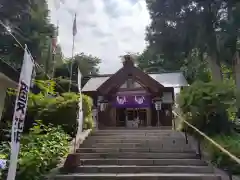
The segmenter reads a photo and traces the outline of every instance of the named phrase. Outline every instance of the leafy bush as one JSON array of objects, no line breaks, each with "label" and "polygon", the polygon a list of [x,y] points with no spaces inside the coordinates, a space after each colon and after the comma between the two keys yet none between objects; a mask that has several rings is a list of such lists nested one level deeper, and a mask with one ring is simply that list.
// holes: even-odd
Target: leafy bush
[{"label": "leafy bush", "polygon": [[[201,82],[197,82],[183,90],[178,97],[178,103],[182,114],[185,119],[200,130],[206,133],[223,147],[236,156],[240,157],[240,135],[236,134],[237,133],[233,134],[233,129],[232,122],[235,118],[236,110],[236,100],[237,94],[234,88],[230,85],[225,83],[221,83],[217,84],[213,82],[205,83]],[[240,174],[240,166],[238,165],[222,152],[208,141],[204,139],[202,143],[205,147],[207,152],[210,154],[212,162],[222,169],[227,169],[231,171],[236,174]],[[193,130],[182,122],[181,123],[181,128],[195,135]]]},{"label": "leafy bush", "polygon": [[[21,141],[21,147],[19,156],[18,167],[17,171],[16,180],[38,180],[42,179],[45,174],[49,172],[53,168],[55,168],[57,164],[59,164],[61,158],[67,155],[69,149],[68,144],[69,146],[69,135],[66,134],[60,126],[54,127],[50,125],[48,126],[43,125],[39,120],[30,131],[28,135],[23,135]],[[10,148],[8,144],[1,144],[0,149],[1,149],[0,153],[0,157],[3,157],[7,159],[7,157],[10,153]],[[3,179],[7,179],[4,176]],[[6,176],[6,173],[3,174]]]},{"label": "leafy bush", "polygon": [[[206,83],[201,82],[197,82],[192,85],[186,88],[182,91],[178,97],[178,102],[181,112],[186,120],[199,129],[204,132],[210,134],[223,133],[230,132],[231,128],[231,123],[229,123],[229,118],[226,110],[230,109],[236,102],[236,94],[234,89],[229,87],[229,85],[221,83],[217,84],[212,82]],[[190,129],[182,124],[182,128],[192,131]]]},{"label": "leafy bush", "polygon": [[83,105],[82,103],[84,122],[83,128],[86,129],[92,129],[93,127],[93,120],[92,111],[93,103],[92,99],[89,96],[83,95],[82,96]]},{"label": "leafy bush", "polygon": [[[42,119],[43,123],[46,124],[60,125],[63,127],[64,131],[71,135],[72,137],[75,136],[77,128],[77,116],[79,108],[78,103],[79,105],[79,98],[80,98],[79,94],[73,92],[69,93],[63,93],[60,95],[55,92],[55,82],[51,81],[43,81],[37,80],[36,84],[41,91],[37,93],[29,93],[28,111],[26,129],[30,128],[35,119]],[[87,128],[92,128],[92,109],[93,103],[91,98],[85,95],[82,95],[83,103],[83,117],[85,123],[87,124],[83,126]]]},{"label": "leafy bush", "polygon": [[[70,81],[69,78],[58,77],[57,79],[56,77],[56,82],[60,85],[56,87],[56,90],[59,92],[67,92],[69,89],[69,85]],[[76,81],[72,80],[71,83],[71,92],[78,92],[78,83],[77,85]]]},{"label": "leafy bush", "polygon": [[[240,165],[238,164],[223,153],[217,148],[211,144],[210,145],[208,141],[206,141],[202,144],[205,144],[205,147],[207,151],[211,157],[212,161],[216,166],[221,168],[230,171],[235,174],[240,174]],[[212,137],[215,141],[219,143],[220,145],[239,158],[240,158],[240,135],[238,134],[233,134],[229,136],[220,135]]]},{"label": "leafy bush", "polygon": [[35,119],[43,119],[44,124],[48,124],[50,123],[54,125],[61,125],[65,131],[66,132],[73,136],[74,136],[76,132],[75,132],[77,125],[77,113],[78,109],[79,95],[75,93],[64,93],[60,95],[62,96],[52,97],[48,97],[44,98],[40,101],[39,101],[37,105],[31,106],[29,108],[29,112],[33,114],[34,112],[35,116]]},{"label": "leafy bush", "polygon": [[[72,136],[74,136],[76,132],[77,122],[77,113],[79,109],[78,105],[80,96],[78,94],[74,93],[64,93],[59,96],[55,97],[35,98],[37,101],[31,105],[29,105],[29,113],[34,115],[35,120],[36,119],[43,119],[43,122],[47,124],[50,123],[56,125],[62,125],[63,129]],[[92,106],[93,106],[91,98],[85,95],[82,95],[83,105],[83,116],[85,124],[87,124],[83,126],[87,128],[92,128],[92,122],[93,124],[92,115]]]}]

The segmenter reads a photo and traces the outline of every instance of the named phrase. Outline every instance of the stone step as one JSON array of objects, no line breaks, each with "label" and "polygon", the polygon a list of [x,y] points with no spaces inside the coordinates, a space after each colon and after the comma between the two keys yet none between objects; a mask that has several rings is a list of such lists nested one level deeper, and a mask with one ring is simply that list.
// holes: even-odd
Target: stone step
[{"label": "stone step", "polygon": [[139,159],[160,159],[185,159],[183,158],[192,159],[196,159],[197,157],[198,156],[194,153],[146,153],[138,152],[140,153],[130,152],[118,152],[116,153],[80,153],[80,157],[85,159],[96,158],[122,158],[126,159],[130,158]]},{"label": "stone step", "polygon": [[93,136],[113,136],[126,135],[141,136],[154,136],[169,135],[177,135],[182,133],[178,132],[174,133],[170,132],[145,132],[141,133],[139,132],[133,133],[135,132],[131,133],[133,132],[119,133],[117,132],[113,133],[115,132],[110,133],[106,132],[98,132],[94,133],[94,132],[90,134]]},{"label": "stone step", "polygon": [[164,143],[156,141],[154,142],[148,143],[150,142],[133,142],[129,141],[125,142],[97,142],[87,141],[82,144],[79,146],[86,148],[107,148],[156,148],[169,149],[173,148],[180,149],[189,149],[191,148],[190,144],[186,144],[185,142],[170,142]]},{"label": "stone step", "polygon": [[165,126],[155,127],[149,126],[147,127],[140,127],[136,128],[132,127],[134,128],[118,127],[106,127],[99,130],[97,131],[113,131],[111,130],[120,131],[122,130],[127,131],[135,130],[138,131],[159,131],[172,130],[172,126]]},{"label": "stone step", "polygon": [[151,165],[152,166],[156,165],[165,166],[173,165],[192,166],[206,166],[207,164],[207,163],[201,160],[197,159],[134,159],[128,158],[130,159],[80,159],[81,165],[130,165],[143,166],[147,166]]},{"label": "stone step", "polygon": [[120,132],[133,132],[131,133],[137,132],[141,133],[146,132],[177,132],[173,130],[172,127],[154,128],[140,128],[142,127],[136,128],[129,128],[123,127],[121,128],[117,127],[119,128],[104,129],[100,129],[92,131],[95,133],[102,132],[115,132],[113,133]]},{"label": "stone step", "polygon": [[176,136],[176,137],[181,135],[182,137],[182,133],[178,132],[179,133],[121,133],[123,134],[115,133],[92,133],[91,136],[98,137],[110,137],[114,136],[112,137],[124,136],[122,137],[126,136],[124,137],[128,136],[145,137],[150,136],[155,137],[153,136],[158,137],[164,136],[162,137],[169,136]]},{"label": "stone step", "polygon": [[180,144],[178,145],[186,144],[186,143],[185,139],[177,139],[179,140],[171,139],[167,139],[163,140],[159,139],[90,139],[90,138],[86,140],[86,142],[91,144],[98,143],[145,143],[152,144],[150,143],[154,144],[156,143],[173,144],[171,143],[176,144]]},{"label": "stone step", "polygon": [[104,153],[121,152],[169,152],[173,153],[174,152],[179,153],[183,152],[184,153],[194,153],[194,150],[188,149],[184,149],[181,147],[179,148],[172,148],[168,149],[160,148],[79,148],[75,151],[78,153]]},{"label": "stone step", "polygon": [[128,140],[126,139],[133,140],[166,140],[164,139],[169,140],[177,140],[186,139],[182,136],[174,136],[176,137],[170,136],[164,136],[166,137],[162,136],[90,136],[86,139],[97,140]]},{"label": "stone step", "polygon": [[125,135],[146,136],[154,136],[169,135],[178,135],[182,133],[180,132],[173,132],[169,131],[163,132],[159,131],[161,132],[133,132],[129,131],[131,132],[94,132],[90,134],[93,136],[112,136]]},{"label": "stone step", "polygon": [[213,173],[213,169],[207,166],[175,166],[177,165],[169,166],[137,166],[131,165],[133,166],[128,165],[122,166],[108,166],[104,165],[96,166],[91,165],[89,166],[80,166],[75,169],[74,173],[144,173],[142,172],[147,173],[202,173],[206,174],[209,173]]},{"label": "stone step", "polygon": [[127,135],[132,136],[177,136],[183,133],[180,132],[172,133],[171,132],[167,132],[151,133],[146,133],[148,132],[142,133],[126,133],[122,132],[124,133],[91,133],[91,136],[129,136]]},{"label": "stone step", "polygon": [[220,180],[221,178],[220,176],[212,174],[191,174],[163,173],[144,173],[138,174],[134,173],[128,174],[117,174],[113,173],[113,174],[108,173],[106,174],[102,173],[94,174],[82,174],[74,173],[76,174],[60,175],[56,175],[54,178],[54,180]]},{"label": "stone step", "polygon": [[181,149],[189,149],[191,148],[189,144],[180,144],[182,145],[174,144],[167,144],[157,143],[153,144],[141,143],[94,143],[96,144],[88,143],[84,143],[79,146],[82,148],[147,148],[145,147],[154,148],[160,148],[168,150],[171,150],[172,148]]}]

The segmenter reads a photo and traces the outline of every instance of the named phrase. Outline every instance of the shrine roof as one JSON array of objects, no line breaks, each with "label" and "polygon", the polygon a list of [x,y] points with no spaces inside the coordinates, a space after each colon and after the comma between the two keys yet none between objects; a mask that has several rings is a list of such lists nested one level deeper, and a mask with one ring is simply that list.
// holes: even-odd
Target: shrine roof
[{"label": "shrine roof", "polygon": [[[182,72],[174,72],[170,73],[149,73],[148,75],[155,80],[161,84],[165,87],[171,87],[176,88],[181,87],[188,86],[188,84]],[[84,92],[95,91],[105,82],[112,76],[112,74],[109,74],[105,75],[100,75],[93,77],[91,77],[87,83],[85,85],[82,90]]]}]

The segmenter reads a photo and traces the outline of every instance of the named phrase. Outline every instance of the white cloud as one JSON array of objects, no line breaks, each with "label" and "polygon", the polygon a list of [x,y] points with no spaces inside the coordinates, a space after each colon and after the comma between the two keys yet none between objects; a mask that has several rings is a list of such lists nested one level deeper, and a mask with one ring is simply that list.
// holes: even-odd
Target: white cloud
[{"label": "white cloud", "polygon": [[119,69],[122,65],[119,56],[129,52],[142,52],[145,47],[145,29],[150,21],[149,15],[146,7],[145,0],[65,0],[65,4],[61,5],[58,10],[55,8],[53,0],[48,0],[51,13],[51,20],[55,25],[59,20],[59,30],[60,42],[64,53],[67,57],[71,56],[72,38],[72,29],[73,15],[76,10],[77,14],[77,23],[78,33],[76,38],[75,53],[84,52],[102,58],[102,63],[100,69],[101,73],[112,73]]}]

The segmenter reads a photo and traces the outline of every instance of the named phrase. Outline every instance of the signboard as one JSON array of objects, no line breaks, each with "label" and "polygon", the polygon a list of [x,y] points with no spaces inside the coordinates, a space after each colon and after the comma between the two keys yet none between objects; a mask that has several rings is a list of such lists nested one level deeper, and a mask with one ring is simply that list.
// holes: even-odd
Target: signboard
[{"label": "signboard", "polygon": [[20,147],[20,138],[23,131],[24,126],[24,122],[27,108],[28,97],[28,93],[30,89],[32,73],[34,65],[33,61],[32,63],[31,55],[27,52],[27,47],[25,50],[23,63],[21,71],[20,76],[16,98],[15,107],[13,118],[12,128],[11,137],[11,152],[10,163],[9,167],[7,180],[14,180],[15,178],[16,173],[18,156]]},{"label": "signboard", "polygon": [[150,97],[149,96],[139,95],[120,95],[115,97],[115,101],[113,105],[116,107],[125,108],[139,108],[150,107],[151,105],[150,101]]}]

